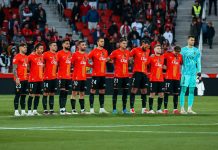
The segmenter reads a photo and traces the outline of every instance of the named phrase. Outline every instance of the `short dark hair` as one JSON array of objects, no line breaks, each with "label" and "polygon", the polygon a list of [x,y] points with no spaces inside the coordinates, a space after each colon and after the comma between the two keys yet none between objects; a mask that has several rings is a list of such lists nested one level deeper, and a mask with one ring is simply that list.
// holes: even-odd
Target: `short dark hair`
[{"label": "short dark hair", "polygon": [[145,43],[146,44],[150,44],[150,41],[148,40],[143,39],[142,41],[141,39],[141,44]]},{"label": "short dark hair", "polygon": [[160,44],[156,44],[154,47],[154,48],[158,47],[162,47],[161,46]]},{"label": "short dark hair", "polygon": [[40,43],[37,43],[34,47],[35,50],[39,48],[40,46],[44,46]]},{"label": "short dark hair", "polygon": [[18,47],[28,46],[26,45],[28,44],[21,42],[23,43],[20,43]]},{"label": "short dark hair", "polygon": [[69,39],[65,39],[62,41],[62,45],[63,44],[66,42],[70,42],[70,40]]},{"label": "short dark hair", "polygon": [[120,42],[126,41],[127,43],[127,39],[125,38],[120,38],[119,42],[122,43]]},{"label": "short dark hair", "polygon": [[174,49],[174,51],[179,52],[181,51],[181,47],[179,46],[175,46]]},{"label": "short dark hair", "polygon": [[79,40],[78,43],[79,46],[81,43],[85,43],[85,41],[83,40]]},{"label": "short dark hair", "polygon": [[54,43],[56,44],[56,42],[54,41],[50,41],[49,44],[49,46]]},{"label": "short dark hair", "polygon": [[188,39],[193,38],[195,39],[195,36],[191,35],[190,36],[189,34]]},{"label": "short dark hair", "polygon": [[100,39],[104,39],[104,37],[99,37],[97,40],[98,43]]}]

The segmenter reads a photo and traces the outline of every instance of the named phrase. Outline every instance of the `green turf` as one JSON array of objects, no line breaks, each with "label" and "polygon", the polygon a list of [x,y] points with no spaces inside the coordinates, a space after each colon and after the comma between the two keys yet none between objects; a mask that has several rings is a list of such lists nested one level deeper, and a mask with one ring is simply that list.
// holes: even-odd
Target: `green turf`
[{"label": "green turf", "polygon": [[[218,148],[218,97],[196,97],[194,109],[199,115],[182,115],[178,116],[170,115],[166,116],[162,115],[140,115],[141,107],[141,102],[137,99],[135,107],[138,114],[134,115],[121,115],[121,103],[119,99],[118,106],[120,114],[116,115],[109,114],[109,115],[96,115],[58,116],[21,117],[13,117],[13,95],[10,96],[0,96],[0,150],[10,149],[17,150],[34,150],[43,149],[52,150],[61,149],[63,150],[70,149],[74,150],[81,149],[89,150],[94,149],[119,149],[133,150],[146,149],[151,150],[155,149],[168,150],[188,150],[214,150]],[[106,96],[105,109],[111,112],[111,96]],[[99,103],[96,96],[95,100],[96,112],[99,108]],[[57,96],[56,95],[55,107],[58,110]],[[42,105],[40,101],[39,112],[42,112]],[[70,103],[68,100],[67,109],[70,110]],[[170,98],[170,104],[169,108],[172,108],[172,101]],[[86,103],[86,108],[89,109],[88,100]],[[77,101],[77,109],[79,105]]]}]

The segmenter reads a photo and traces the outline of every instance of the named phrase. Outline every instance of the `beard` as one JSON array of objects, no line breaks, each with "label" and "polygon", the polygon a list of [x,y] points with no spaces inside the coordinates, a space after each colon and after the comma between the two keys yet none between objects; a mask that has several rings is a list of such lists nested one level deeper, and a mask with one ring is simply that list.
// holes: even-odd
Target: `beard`
[{"label": "beard", "polygon": [[145,51],[146,51],[146,47],[142,47],[142,50]]},{"label": "beard", "polygon": [[70,50],[70,47],[65,47],[66,50]]}]

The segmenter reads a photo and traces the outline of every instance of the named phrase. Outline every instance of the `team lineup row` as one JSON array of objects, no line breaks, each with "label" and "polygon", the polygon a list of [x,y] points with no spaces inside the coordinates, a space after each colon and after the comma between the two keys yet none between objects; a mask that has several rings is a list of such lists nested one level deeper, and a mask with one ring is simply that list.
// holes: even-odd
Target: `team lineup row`
[{"label": "team lineup row", "polygon": [[[62,44],[63,50],[57,52],[57,44],[54,42],[49,43],[50,51],[43,52],[43,46],[39,43],[35,45],[34,52],[27,56],[25,54],[27,50],[26,44],[22,43],[19,46],[20,53],[15,56],[13,62],[13,70],[16,87],[16,92],[14,102],[15,116],[27,116],[40,115],[37,111],[41,92],[43,88],[43,95],[42,102],[45,115],[51,114],[55,114],[53,109],[54,105],[54,95],[57,88],[56,82],[57,78],[59,82],[59,97],[60,115],[78,114],[75,107],[78,94],[82,114],[94,114],[94,96],[97,90],[99,90],[99,96],[100,108],[99,113],[108,113],[104,108],[106,66],[106,62],[113,63],[115,69],[114,73],[113,94],[112,98],[113,108],[112,113],[117,114],[116,104],[117,102],[118,90],[122,88],[122,114],[135,114],[134,106],[136,93],[140,89],[142,104],[142,114],[165,114],[169,113],[167,107],[169,94],[173,94],[174,109],[173,114],[196,114],[192,109],[194,98],[194,93],[196,74],[200,75],[200,53],[198,49],[194,47],[194,37],[188,36],[188,46],[182,48],[182,53],[179,46],[174,47],[173,51],[162,54],[162,50],[159,44],[154,47],[155,54],[150,56],[150,44],[146,41],[142,41],[140,47],[135,48],[130,51],[126,49],[127,45],[127,41],[124,37],[120,39],[120,48],[113,51],[109,56],[104,47],[104,38],[99,38],[97,42],[97,47],[92,50],[88,55],[86,52],[86,43],[83,41],[79,41],[78,49],[73,55],[70,51],[70,40],[64,40]],[[87,67],[92,67],[92,77],[89,98],[90,108],[89,112],[85,111],[84,100],[86,85],[86,73]],[[130,112],[126,108],[129,89],[129,71],[128,73],[129,64],[133,64],[133,73],[131,85],[130,100]],[[71,99],[72,113],[67,112],[65,109],[69,88],[72,81],[72,92]],[[184,108],[185,92],[189,86],[188,109],[187,113]],[[158,94],[157,112],[153,110],[153,101],[155,94]],[[28,113],[25,112],[25,101],[27,93],[28,88],[29,96],[27,101],[28,109]],[[178,111],[178,97],[181,86],[180,100],[181,112]],[[150,93],[148,101],[149,105],[149,109],[146,108],[147,100],[147,89],[149,88]],[[49,104],[50,112],[47,108],[47,100],[49,96]],[[21,106],[21,115],[18,110],[19,101]],[[161,109],[164,100],[164,110]],[[163,70],[167,70],[164,76]],[[27,73],[29,68],[29,76]]]}]

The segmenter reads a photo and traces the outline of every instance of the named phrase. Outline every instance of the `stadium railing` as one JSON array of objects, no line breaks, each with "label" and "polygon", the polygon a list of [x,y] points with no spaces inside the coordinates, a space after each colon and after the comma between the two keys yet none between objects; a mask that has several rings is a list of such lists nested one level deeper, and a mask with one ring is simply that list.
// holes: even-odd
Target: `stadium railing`
[{"label": "stadium railing", "polygon": [[[202,55],[203,49],[203,33],[201,28],[201,30],[199,40],[199,46],[198,47]],[[207,3],[206,0],[205,0],[203,6],[202,15],[202,19],[201,17],[202,21],[204,19],[206,19],[206,8],[207,10],[206,3]]]}]

